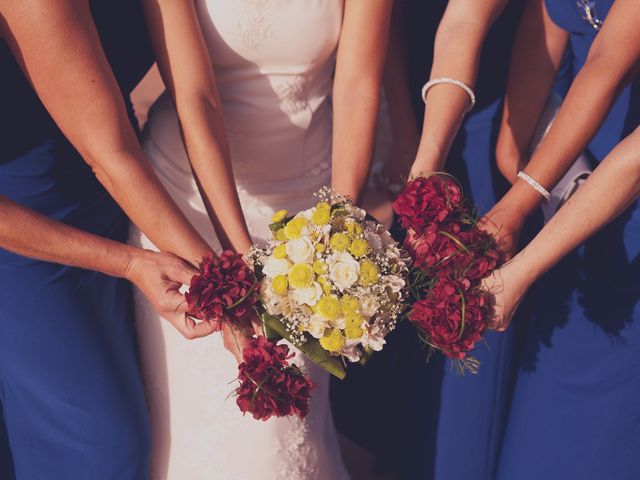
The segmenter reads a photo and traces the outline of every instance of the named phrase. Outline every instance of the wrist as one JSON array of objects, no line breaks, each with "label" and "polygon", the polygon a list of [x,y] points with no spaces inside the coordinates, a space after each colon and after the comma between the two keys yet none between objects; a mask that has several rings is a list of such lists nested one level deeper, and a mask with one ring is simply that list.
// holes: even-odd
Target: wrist
[{"label": "wrist", "polygon": [[125,253],[126,263],[119,277],[123,278],[135,284],[139,270],[139,264],[145,257],[153,253],[153,252],[139,248],[133,247],[127,245],[128,249]]},{"label": "wrist", "polygon": [[442,152],[442,150],[435,145],[423,140],[420,144],[417,152],[415,160],[411,168],[411,177],[426,176],[432,173],[444,170],[446,161]]}]

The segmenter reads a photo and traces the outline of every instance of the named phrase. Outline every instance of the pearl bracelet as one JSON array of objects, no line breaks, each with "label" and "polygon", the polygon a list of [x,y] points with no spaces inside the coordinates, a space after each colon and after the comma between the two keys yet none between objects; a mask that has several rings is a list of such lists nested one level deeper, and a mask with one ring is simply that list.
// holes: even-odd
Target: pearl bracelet
[{"label": "pearl bracelet", "polygon": [[470,104],[468,108],[467,107],[467,112],[473,109],[476,102],[476,98],[474,93],[470,86],[459,80],[447,77],[443,77],[430,80],[423,86],[422,91],[422,99],[426,104],[426,95],[430,88],[436,85],[441,84],[451,84],[463,89],[468,95],[470,99]]},{"label": "pearl bracelet", "polygon": [[523,171],[519,171],[516,177],[521,179],[527,183],[539,193],[547,200],[549,200],[551,195],[550,195],[549,191],[534,179],[527,174]]}]

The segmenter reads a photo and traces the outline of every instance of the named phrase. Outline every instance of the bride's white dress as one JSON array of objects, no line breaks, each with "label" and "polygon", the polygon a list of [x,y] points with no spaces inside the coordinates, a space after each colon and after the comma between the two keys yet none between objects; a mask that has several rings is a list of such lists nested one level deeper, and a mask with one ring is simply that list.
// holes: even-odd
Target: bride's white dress
[{"label": "bride's white dress", "polygon": [[[268,224],[273,213],[283,208],[293,212],[312,206],[314,190],[330,183],[331,111],[328,99],[343,16],[343,0],[196,0],[200,22],[213,62],[228,131],[239,194],[251,234],[258,243],[269,237]],[[349,479],[340,455],[328,397],[328,375],[313,365],[303,365],[317,384],[308,419],[273,419],[262,423],[240,413],[232,396],[238,365],[224,348],[219,334],[195,341],[187,341],[167,322],[159,318],[143,296],[136,291],[135,304],[143,374],[150,410],[154,445],[152,471],[153,479],[188,480],[208,479],[223,480],[332,480]],[[166,93],[152,107],[143,145],[164,185],[202,235],[220,248],[198,193],[179,132],[177,115]],[[152,249],[156,247],[135,227],[130,234],[130,243]]]}]

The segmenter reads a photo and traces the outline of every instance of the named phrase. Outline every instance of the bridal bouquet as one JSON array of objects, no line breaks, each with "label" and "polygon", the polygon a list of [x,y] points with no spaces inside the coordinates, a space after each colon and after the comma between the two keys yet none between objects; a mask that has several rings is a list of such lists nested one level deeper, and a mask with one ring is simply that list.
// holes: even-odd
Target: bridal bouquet
[{"label": "bridal bouquet", "polygon": [[316,194],[320,201],[314,207],[291,216],[285,211],[277,212],[270,227],[274,237],[265,248],[253,247],[250,254],[254,261],[255,270],[261,281],[260,295],[263,321],[273,334],[285,338],[317,364],[339,378],[345,378],[345,366],[347,362],[364,364],[373,352],[382,349],[387,335],[393,330],[406,305],[406,283],[410,261],[398,244],[380,224],[345,198],[337,195],[326,187]]},{"label": "bridal bouquet", "polygon": [[[243,413],[251,413],[255,419],[266,420],[273,416],[280,417],[295,415],[304,418],[308,413],[310,396],[315,384],[304,376],[299,368],[289,362],[293,355],[289,353],[289,347],[268,339],[264,335],[250,341],[243,351],[243,362],[239,365],[238,386],[235,391],[237,405]],[[213,322],[216,330],[220,331],[225,323],[235,330],[252,330],[251,316],[258,301],[258,280],[239,254],[231,251],[225,251],[219,256],[212,254],[205,257],[200,265],[198,274],[193,276],[189,289],[185,294],[189,314],[204,321]]]},{"label": "bridal bouquet", "polygon": [[461,372],[467,371],[476,372],[480,364],[469,354],[483,337],[491,316],[488,294],[481,286],[481,280],[499,266],[503,260],[493,236],[477,228],[477,218],[465,204],[461,188],[454,178],[444,174],[437,174],[426,178],[422,177],[412,180],[394,202],[393,207],[401,224],[409,233],[405,245],[414,261],[410,282],[412,297],[408,318],[418,329],[421,337],[427,345],[453,359]]}]

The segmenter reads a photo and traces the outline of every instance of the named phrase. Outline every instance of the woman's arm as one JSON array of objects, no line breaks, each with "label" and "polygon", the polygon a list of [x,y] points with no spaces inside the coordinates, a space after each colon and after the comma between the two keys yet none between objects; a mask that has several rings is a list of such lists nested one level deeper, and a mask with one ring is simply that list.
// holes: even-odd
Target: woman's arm
[{"label": "woman's arm", "polygon": [[[635,0],[617,0],[613,5],[601,30],[592,46],[586,63],[574,81],[551,128],[526,167],[526,173],[549,190],[560,180],[599,129],[620,92],[630,83],[640,69],[640,11]],[[513,250],[517,236],[525,220],[541,203],[543,197],[525,181],[519,179],[484,219],[485,228],[493,232],[499,232],[504,239],[506,248]]]},{"label": "woman's arm", "polygon": [[[479,58],[485,38],[491,26],[506,5],[506,0],[486,0],[482,1],[458,0],[450,0],[441,21],[435,38],[433,66],[431,72],[431,79],[447,77],[461,81],[473,88],[477,75]],[[449,84],[439,84],[428,91],[422,134],[416,159],[411,169],[412,177],[443,170],[450,149],[469,105],[470,98],[465,91],[459,87]]]},{"label": "woman's arm", "polygon": [[529,0],[526,5],[512,51],[510,69],[500,129],[496,147],[496,158],[498,167],[503,175],[513,184],[516,180],[517,172],[527,163],[530,143],[538,121],[543,111],[562,61],[568,40],[568,33],[554,24],[547,13],[544,0]]},{"label": "woman's arm", "polygon": [[[87,3],[58,0],[26,0],[22,2],[0,0],[0,33],[8,42],[16,58],[54,120],[94,170],[101,181],[141,228],[160,246],[194,260],[209,252],[209,247],[195,232],[161,186],[143,157],[125,111],[124,103],[100,45]],[[188,339],[212,334],[214,326],[206,322],[197,324],[185,315],[186,305],[178,288],[189,281],[195,270],[181,259],[169,253],[148,252],[100,237],[52,220],[0,196],[0,247],[22,255],[97,271],[129,279],[142,290],[159,314],[168,320]]]},{"label": "woman's arm", "polygon": [[193,0],[144,0],[151,35],[161,75],[170,92],[178,114],[183,140],[206,208],[223,247],[245,253],[252,244],[237,194],[223,118],[223,114],[210,57],[204,41]]},{"label": "woman's arm", "polygon": [[173,253],[193,262],[198,261],[211,249],[189,223],[164,189],[143,154],[127,115],[124,102],[100,43],[87,1],[53,0],[0,0],[0,12],[4,18],[3,33],[12,51],[49,113],[64,134],[92,168],[100,181],[133,221],[161,250]]},{"label": "woman's arm", "polygon": [[390,18],[393,0],[346,0],[343,25],[338,48],[336,69],[333,92],[333,108],[334,112],[333,141],[332,186],[338,192],[351,197],[358,202],[368,177],[374,146],[377,120],[382,84],[382,78],[387,48]]},{"label": "woman's arm", "polygon": [[495,292],[496,300],[494,329],[505,330],[521,298],[533,283],[567,254],[611,221],[640,196],[640,127],[615,148],[595,170],[581,187],[567,202],[530,243],[511,261],[494,274],[486,283]]},{"label": "woman's arm", "polygon": [[19,205],[0,195],[0,247],[23,256],[97,271],[113,276],[127,279],[140,288],[159,314],[173,324],[185,337],[190,339],[205,336],[213,332],[214,325],[204,322],[197,324],[185,315],[187,308],[183,296],[179,292],[181,285],[189,283],[196,270],[181,259],[169,253],[158,253],[141,250],[131,246],[100,237],[51,219]]}]

